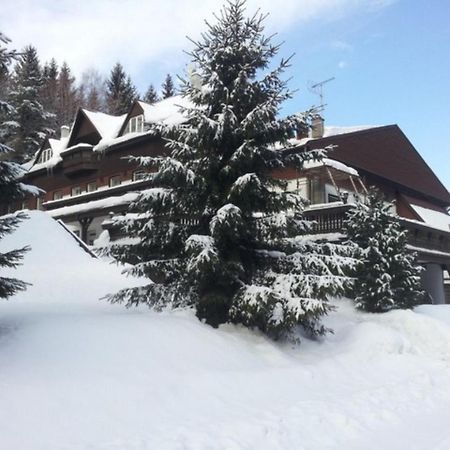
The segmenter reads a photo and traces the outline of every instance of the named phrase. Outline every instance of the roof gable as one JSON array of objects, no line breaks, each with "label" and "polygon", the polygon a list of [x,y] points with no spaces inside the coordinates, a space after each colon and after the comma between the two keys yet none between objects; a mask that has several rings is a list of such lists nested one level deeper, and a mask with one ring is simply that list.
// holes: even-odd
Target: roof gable
[{"label": "roof gable", "polygon": [[117,136],[122,136],[130,119],[131,118],[144,113],[143,109],[141,105],[142,102],[141,102],[137,100],[135,101],[134,101],[129,111],[125,116],[122,124],[118,132]]},{"label": "roof gable", "polygon": [[434,199],[446,205],[450,205],[450,194],[397,125],[389,125],[348,133],[335,135],[308,141],[307,146],[312,149],[322,148],[333,144],[337,146],[334,150],[330,151],[328,156],[355,168],[378,176]]},{"label": "roof gable", "polygon": [[68,147],[70,147],[79,143],[86,143],[94,145],[98,143],[103,138],[109,138],[116,137],[124,120],[125,116],[114,116],[99,112],[95,112],[80,108],[78,111],[70,133]]}]

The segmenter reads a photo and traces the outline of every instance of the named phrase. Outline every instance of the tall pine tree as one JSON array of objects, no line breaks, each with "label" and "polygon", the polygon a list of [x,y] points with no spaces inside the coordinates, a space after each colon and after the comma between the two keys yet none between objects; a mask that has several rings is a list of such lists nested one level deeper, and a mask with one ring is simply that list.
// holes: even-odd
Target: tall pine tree
[{"label": "tall pine tree", "polygon": [[70,69],[66,62],[64,62],[61,67],[57,81],[57,106],[56,110],[57,126],[60,127],[63,125],[70,125],[74,119],[79,103],[78,93],[75,84],[75,78],[73,77]]},{"label": "tall pine tree", "polygon": [[398,218],[391,213],[392,203],[387,203],[379,192],[373,190],[368,195],[367,204],[360,203],[348,213],[348,217],[345,224],[345,231],[349,239],[361,248],[360,257],[360,262],[355,273],[354,296],[357,308],[371,312],[384,312],[393,309],[410,308],[418,304],[423,298],[420,281],[421,267],[415,262],[415,255],[406,249],[407,239],[407,231],[402,229]]},{"label": "tall pine tree", "polygon": [[106,100],[106,82],[100,73],[95,68],[91,68],[82,73],[81,81],[78,87],[78,101],[80,106],[93,111],[107,112],[108,108]]},{"label": "tall pine tree", "polygon": [[170,74],[167,74],[167,75],[162,85],[162,98],[165,99],[171,97],[175,95],[175,89],[174,85],[173,80]]},{"label": "tall pine tree", "polygon": [[136,89],[132,82],[130,77],[126,75],[122,65],[120,63],[116,63],[111,72],[109,78],[106,82],[107,92],[106,96],[109,114],[120,115],[127,113],[131,105],[138,97]]},{"label": "tall pine tree", "polygon": [[159,98],[157,93],[153,84],[150,84],[149,88],[147,90],[145,95],[143,99],[143,101],[147,103],[152,104],[159,101]]},{"label": "tall pine tree", "polygon": [[[32,188],[24,185],[18,180],[24,170],[15,163],[5,160],[13,152],[0,138],[0,205],[4,205],[16,200],[22,199],[26,194],[34,192]],[[10,277],[0,276],[0,299],[8,298],[17,292],[25,289],[27,284],[22,281]],[[12,250],[4,253],[0,253],[0,268],[14,268],[18,266],[28,248],[24,248]],[[18,225],[26,216],[22,213],[13,214],[0,217],[0,239],[7,234],[12,233]],[[3,44],[9,44],[9,39],[0,32],[0,71],[7,71],[12,60],[17,58],[17,52],[8,50]],[[12,106],[10,106],[4,97],[0,97],[0,117],[12,113]]]},{"label": "tall pine tree", "polygon": [[9,120],[6,124],[9,136],[8,144],[15,149],[14,159],[19,162],[23,162],[32,158],[34,154],[39,148],[46,135],[51,134],[55,131],[50,126],[54,115],[44,110],[41,100],[41,92],[43,85],[43,77],[36,49],[32,46],[28,46],[21,52],[21,56],[14,70],[12,89],[10,93],[10,102],[14,108]]},{"label": "tall pine tree", "polygon": [[42,73],[42,88],[40,94],[41,102],[44,110],[52,114],[49,124],[53,129],[57,129],[57,98],[58,74],[59,70],[55,59],[52,60],[44,65]]},{"label": "tall pine tree", "polygon": [[153,187],[141,194],[128,215],[118,221],[134,240],[132,244],[112,246],[112,252],[118,259],[132,264],[131,273],[147,277],[153,281],[148,286],[123,290],[109,297],[111,302],[124,302],[129,306],[144,302],[158,309],[166,306],[193,305],[199,317],[214,325],[229,321],[255,327],[276,338],[288,335],[299,323],[313,335],[326,332],[320,321],[321,316],[329,311],[328,295],[337,295],[345,288],[348,281],[343,268],[353,263],[347,247],[330,244],[319,244],[299,236],[309,228],[299,215],[303,199],[283,190],[284,183],[273,179],[270,172],[288,165],[300,169],[304,160],[321,156],[321,151],[297,154],[279,151],[280,146],[287,146],[294,129],[307,127],[308,113],[277,119],[281,103],[292,96],[280,76],[289,64],[284,59],[274,71],[266,71],[279,48],[263,35],[263,16],[245,19],[243,1],[237,0],[226,5],[216,25],[211,25],[191,54],[204,87],[187,80],[183,83],[182,93],[188,106],[182,109],[188,121],[182,125],[160,129],[163,138],[169,140],[170,158],[143,158],[144,165],[159,167],[151,179]]}]

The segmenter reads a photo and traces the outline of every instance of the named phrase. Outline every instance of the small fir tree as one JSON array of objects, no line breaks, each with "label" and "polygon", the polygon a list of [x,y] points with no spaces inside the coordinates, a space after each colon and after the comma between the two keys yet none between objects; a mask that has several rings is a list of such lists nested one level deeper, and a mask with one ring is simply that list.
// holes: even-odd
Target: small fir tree
[{"label": "small fir tree", "polygon": [[[36,192],[31,187],[24,185],[18,181],[24,170],[18,164],[6,161],[6,159],[13,151],[0,140],[0,205],[5,205],[13,201],[22,199],[27,194]],[[27,285],[25,282],[12,278],[0,276],[0,299],[5,299],[20,291],[25,289]],[[0,253],[0,269],[7,268],[14,268],[18,266],[28,248],[24,248],[12,250],[4,253]],[[26,216],[22,213],[0,217],[0,239],[6,235],[13,232],[18,225]],[[0,70],[6,70],[13,59],[17,59],[17,52],[8,50],[4,45],[10,42],[0,31]],[[0,97],[0,115],[11,114],[12,108],[4,98]]]},{"label": "small fir tree", "polygon": [[167,75],[162,85],[162,98],[164,99],[175,96],[175,89],[174,85],[173,80],[170,74],[167,74]]},{"label": "small fir tree", "polygon": [[116,63],[111,72],[109,78],[106,82],[106,89],[107,87],[106,97],[109,114],[120,115],[127,113],[131,105],[138,97],[136,89],[133,84],[130,77],[126,75],[122,65],[120,63]]},{"label": "small fir tree", "polygon": [[300,169],[304,160],[321,156],[321,152],[292,153],[280,151],[279,146],[287,146],[294,129],[306,127],[310,112],[281,119],[277,117],[282,101],[291,96],[280,76],[289,63],[283,60],[278,68],[262,74],[280,48],[263,35],[263,16],[245,19],[243,0],[228,3],[215,25],[211,25],[191,54],[204,86],[184,81],[182,91],[186,123],[172,127],[161,127],[159,131],[169,142],[170,156],[162,158],[141,158],[142,163],[149,167],[157,166],[158,170],[151,178],[152,188],[143,192],[132,206],[129,214],[116,222],[134,239],[128,245],[113,245],[111,251],[119,260],[133,264],[130,273],[150,278],[153,282],[144,287],[125,289],[109,297],[110,302],[124,302],[129,306],[144,302],[158,309],[168,306],[194,305],[198,317],[214,326],[227,321],[255,327],[276,338],[287,335],[300,323],[313,335],[326,332],[319,319],[331,309],[327,297],[341,293],[348,281],[343,268],[352,264],[349,248],[338,245],[316,243],[300,236],[309,228],[298,214],[303,200],[297,195],[285,192],[283,183],[272,178],[270,172],[288,165]]},{"label": "small fir tree", "polygon": [[155,89],[153,84],[150,84],[150,85],[143,99],[144,102],[151,104],[155,103],[159,101],[159,98],[157,93]]},{"label": "small fir tree", "polygon": [[421,289],[420,276],[422,269],[416,262],[416,255],[407,250],[407,231],[402,229],[399,219],[390,212],[393,204],[384,201],[383,196],[375,190],[371,190],[367,198],[366,204],[360,202],[349,212],[345,225],[345,231],[349,239],[360,247],[360,260],[355,273],[356,277],[353,292],[357,308],[370,312],[382,312],[402,308],[410,308],[418,304],[423,298],[423,293]]}]

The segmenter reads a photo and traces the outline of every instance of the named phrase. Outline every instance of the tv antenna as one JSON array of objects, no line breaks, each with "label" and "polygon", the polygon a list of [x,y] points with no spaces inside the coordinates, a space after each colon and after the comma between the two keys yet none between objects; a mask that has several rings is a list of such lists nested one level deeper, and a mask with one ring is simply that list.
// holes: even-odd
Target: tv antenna
[{"label": "tv antenna", "polygon": [[319,110],[322,111],[326,105],[324,102],[324,97],[323,86],[328,83],[334,80],[335,80],[335,76],[317,83],[311,82],[309,82],[310,86],[309,87],[310,92],[311,92],[319,96],[320,100]]}]

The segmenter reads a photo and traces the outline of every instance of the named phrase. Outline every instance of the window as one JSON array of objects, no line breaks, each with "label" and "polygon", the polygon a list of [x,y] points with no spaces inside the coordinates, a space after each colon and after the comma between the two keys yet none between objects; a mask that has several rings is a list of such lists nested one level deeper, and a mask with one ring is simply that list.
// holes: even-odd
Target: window
[{"label": "window", "polygon": [[143,132],[144,130],[144,117],[142,114],[137,116],[130,118],[125,131],[125,134],[130,133],[139,132]]},{"label": "window", "polygon": [[146,179],[147,177],[148,176],[146,171],[142,170],[138,170],[133,172],[133,181],[138,181]]},{"label": "window", "polygon": [[332,194],[328,194],[328,201],[329,203],[336,202],[340,200],[339,196]]},{"label": "window", "polygon": [[94,181],[87,184],[87,192],[93,192],[97,190],[97,185],[96,181]]},{"label": "window", "polygon": [[81,187],[79,186],[75,186],[73,187],[72,187],[71,191],[71,195],[74,196],[80,195],[82,192]]},{"label": "window", "polygon": [[121,183],[121,176],[119,175],[114,176],[110,177],[109,181],[109,185],[110,187],[114,187],[120,185]]},{"label": "window", "polygon": [[97,238],[96,231],[94,230],[88,232],[88,237],[87,241],[88,245],[93,245],[96,238]]},{"label": "window", "polygon": [[43,150],[38,160],[38,163],[43,163],[49,160],[52,156],[52,151],[50,148],[48,149]]},{"label": "window", "polygon": [[36,202],[36,209],[38,210],[42,210],[43,208],[43,197],[37,197]]},{"label": "window", "polygon": [[63,196],[62,191],[55,191],[53,194],[53,200],[57,200],[62,199]]},{"label": "window", "polygon": [[23,201],[21,205],[21,209],[23,210],[28,208],[28,204],[27,201]]}]

